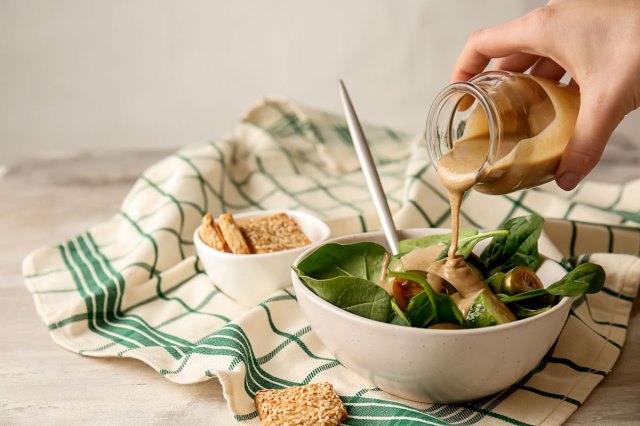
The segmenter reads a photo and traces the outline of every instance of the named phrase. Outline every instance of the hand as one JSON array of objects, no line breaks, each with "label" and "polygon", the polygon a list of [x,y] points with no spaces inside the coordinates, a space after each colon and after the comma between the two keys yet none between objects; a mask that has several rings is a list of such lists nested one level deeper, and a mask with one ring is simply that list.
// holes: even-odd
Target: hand
[{"label": "hand", "polygon": [[559,81],[567,72],[572,78],[571,84],[578,84],[581,92],[580,108],[574,132],[556,171],[556,182],[562,189],[571,190],[595,167],[613,131],[627,114],[640,106],[640,0],[552,0],[547,5],[513,21],[475,32],[471,35],[459,57],[451,77],[452,82],[466,80],[483,71],[491,59],[497,58],[494,69],[522,72],[530,69],[531,74]]}]

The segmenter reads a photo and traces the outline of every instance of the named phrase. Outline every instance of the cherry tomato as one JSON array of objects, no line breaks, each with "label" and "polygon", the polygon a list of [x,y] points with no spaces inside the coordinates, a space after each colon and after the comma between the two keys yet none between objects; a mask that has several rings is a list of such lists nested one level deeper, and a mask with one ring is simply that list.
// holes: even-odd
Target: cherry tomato
[{"label": "cherry tomato", "polygon": [[420,293],[424,291],[421,285],[412,281],[396,278],[393,282],[393,296],[396,302],[402,311],[406,311],[408,305],[411,298]]}]

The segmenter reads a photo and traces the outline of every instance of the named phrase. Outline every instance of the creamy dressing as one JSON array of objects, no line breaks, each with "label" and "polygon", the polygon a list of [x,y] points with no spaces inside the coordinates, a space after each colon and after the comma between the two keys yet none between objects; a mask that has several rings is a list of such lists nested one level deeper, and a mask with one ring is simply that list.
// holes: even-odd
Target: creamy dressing
[{"label": "creamy dressing", "polygon": [[[405,271],[417,270],[424,271],[428,271],[431,266],[445,249],[447,245],[441,244],[436,244],[438,245],[427,247],[414,249],[401,257],[398,267]],[[443,289],[444,283],[442,279],[435,279],[429,280],[429,276],[427,279],[434,291],[439,292]]]},{"label": "creamy dressing", "polygon": [[488,288],[486,282],[472,269],[467,265],[463,257],[460,256],[452,258],[448,257],[432,264],[427,272],[447,281],[456,288],[457,292],[452,295],[452,297],[465,317],[479,293],[483,290]]},{"label": "creamy dressing", "polygon": [[400,266],[405,271],[416,270],[427,271],[430,266],[438,257],[446,247],[444,244],[438,244],[433,246],[415,249],[402,256],[396,270],[400,270]]},{"label": "creamy dressing", "polygon": [[[427,271],[430,266],[440,255],[447,246],[443,244],[435,244],[437,245],[421,248],[417,248],[405,254],[390,265],[390,270],[397,272],[403,272],[415,270]],[[380,285],[388,294],[393,295],[393,283],[395,279],[386,276],[386,271],[389,266],[389,257],[388,255],[383,266],[383,273]],[[442,280],[433,282],[429,282],[436,292],[440,292],[443,286]]]},{"label": "creamy dressing", "polygon": [[451,210],[452,241],[447,258],[432,265],[428,270],[431,275],[436,275],[451,283],[458,291],[452,296],[465,316],[477,296],[488,285],[467,266],[463,258],[456,255],[458,244],[460,209],[464,193],[473,187],[479,191],[491,194],[503,194],[538,185],[551,180],[575,124],[579,103],[578,90],[558,86],[555,82],[533,78],[547,94],[529,113],[536,115],[535,120],[529,118],[525,124],[517,112],[503,111],[503,134],[492,164],[485,165],[485,160],[489,158],[490,140],[489,128],[484,110],[478,105],[471,111],[461,138],[454,142],[452,148],[439,160],[437,172],[440,180],[448,191]]},{"label": "creamy dressing", "polygon": [[388,279],[387,272],[390,266],[391,256],[389,253],[386,253],[383,261],[381,267],[380,276],[380,280],[379,284],[389,295],[393,295],[393,289],[392,285],[393,281]]}]

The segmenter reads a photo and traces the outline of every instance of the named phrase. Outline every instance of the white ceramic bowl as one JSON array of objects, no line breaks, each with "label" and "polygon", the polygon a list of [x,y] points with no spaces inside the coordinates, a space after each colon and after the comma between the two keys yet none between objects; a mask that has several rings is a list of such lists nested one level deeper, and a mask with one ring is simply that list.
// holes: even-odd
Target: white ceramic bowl
[{"label": "white ceramic bowl", "polygon": [[[467,401],[490,395],[514,384],[534,368],[556,340],[568,316],[572,300],[565,298],[550,310],[534,317],[510,323],[485,328],[456,330],[421,329],[401,326],[369,320],[336,307],[322,299],[310,290],[293,271],[291,275],[300,308],[321,340],[341,363],[386,392],[415,401],[449,403]],[[546,287],[565,275],[565,270],[555,262],[548,260],[536,271]],[[346,244],[364,241],[371,241],[387,246],[382,231],[334,238],[328,241]],[[443,229],[413,229],[399,232],[400,239],[450,232]],[[313,250],[306,251],[294,262],[295,266]]]},{"label": "white ceramic bowl", "polygon": [[208,276],[222,292],[245,306],[254,306],[279,289],[288,287],[290,283],[289,271],[294,260],[304,251],[318,243],[326,240],[330,234],[330,229],[325,223],[311,214],[295,211],[271,210],[273,211],[258,211],[233,214],[235,220],[249,219],[284,212],[296,221],[300,228],[312,242],[312,245],[298,248],[263,254],[234,254],[218,251],[205,244],[200,237],[200,226],[195,230],[193,238],[197,252]]}]

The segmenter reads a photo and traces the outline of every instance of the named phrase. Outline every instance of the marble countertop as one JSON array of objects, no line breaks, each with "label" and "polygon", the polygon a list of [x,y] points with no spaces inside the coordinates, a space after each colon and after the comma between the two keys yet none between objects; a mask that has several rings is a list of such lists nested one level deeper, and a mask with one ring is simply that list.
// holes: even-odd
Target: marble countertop
[{"label": "marble countertop", "polygon": [[[129,151],[80,154],[73,156],[29,159],[0,171],[0,288],[2,292],[0,299],[0,409],[3,424],[163,424],[171,422],[221,425],[236,424],[227,410],[221,387],[216,379],[193,385],[177,385],[160,376],[147,366],[137,360],[86,358],[62,349],[52,341],[37,314],[31,296],[22,282],[21,263],[26,254],[40,246],[57,243],[107,219],[117,213],[120,203],[138,175],[148,166],[167,155],[168,151]],[[635,300],[626,343],[615,367],[566,424],[600,424],[625,425],[638,424],[640,405],[640,299]],[[640,175],[638,147],[634,145],[631,152],[623,146],[612,152],[620,154],[619,173],[611,175],[607,164],[617,160],[606,157],[593,177],[608,180],[625,180]]]}]

